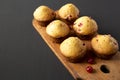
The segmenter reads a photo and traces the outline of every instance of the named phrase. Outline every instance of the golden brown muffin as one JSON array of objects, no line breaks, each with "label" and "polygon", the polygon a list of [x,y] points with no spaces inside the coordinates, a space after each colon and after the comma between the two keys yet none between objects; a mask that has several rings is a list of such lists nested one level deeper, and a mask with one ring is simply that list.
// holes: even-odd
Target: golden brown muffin
[{"label": "golden brown muffin", "polygon": [[78,35],[79,36],[89,36],[95,34],[97,32],[98,28],[96,21],[91,18],[87,16],[83,16],[79,18],[74,22],[73,27],[73,28]]},{"label": "golden brown muffin", "polygon": [[58,20],[55,20],[53,21],[49,24],[48,25],[46,28],[46,30],[47,34],[54,38],[59,38],[64,37],[69,34],[70,30],[67,24],[62,21]]},{"label": "golden brown muffin", "polygon": [[67,4],[66,4],[59,9],[58,13],[59,15],[62,19],[73,20],[77,18],[78,18],[79,14],[79,10],[74,4],[70,3],[69,3]]},{"label": "golden brown muffin", "polygon": [[73,62],[75,62],[77,59],[77,62],[79,58],[79,60],[85,55],[87,48],[86,50],[86,46],[84,42],[77,37],[70,37],[66,39],[60,44],[60,49],[63,55],[68,59]]},{"label": "golden brown muffin", "polygon": [[93,50],[94,50],[97,56],[102,58],[109,59],[111,56],[112,58],[112,55],[116,54],[119,48],[117,40],[114,39],[116,38],[114,38],[110,35],[97,35],[97,36],[93,38],[91,42]]},{"label": "golden brown muffin", "polygon": [[43,5],[44,6],[40,6],[34,11],[33,15],[36,20],[41,21],[49,21],[53,19],[54,19],[55,15],[54,11],[48,7]]}]

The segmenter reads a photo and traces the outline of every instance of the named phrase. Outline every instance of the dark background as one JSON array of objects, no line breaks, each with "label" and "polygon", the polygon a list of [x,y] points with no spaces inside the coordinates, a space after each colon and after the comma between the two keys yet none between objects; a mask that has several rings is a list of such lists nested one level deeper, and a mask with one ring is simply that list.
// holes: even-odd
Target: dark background
[{"label": "dark background", "polygon": [[118,41],[119,43],[120,41],[120,31],[119,33],[120,25],[120,0],[0,0],[0,80],[74,80],[72,76],[70,74],[61,63],[49,48],[43,40],[32,26],[32,22],[33,16],[32,17],[33,12],[38,6],[42,5],[46,5],[55,10],[59,9],[61,6],[69,2],[71,2],[77,6],[80,9],[81,15],[86,15],[90,16],[96,20],[99,26],[99,33],[105,34],[108,33],[115,37]]}]

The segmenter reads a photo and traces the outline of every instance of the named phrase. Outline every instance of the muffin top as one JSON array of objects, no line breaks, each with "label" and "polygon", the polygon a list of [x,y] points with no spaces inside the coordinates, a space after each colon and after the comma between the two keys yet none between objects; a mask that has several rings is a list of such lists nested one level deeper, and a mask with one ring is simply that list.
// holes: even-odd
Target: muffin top
[{"label": "muffin top", "polygon": [[33,15],[36,20],[41,21],[49,21],[53,19],[54,19],[55,15],[54,11],[48,7],[43,5],[44,6],[40,6],[34,11]]},{"label": "muffin top", "polygon": [[97,32],[98,28],[96,21],[91,18],[87,16],[83,16],[79,18],[74,22],[73,26],[73,30],[74,28],[75,32],[81,35],[90,35],[96,32]]},{"label": "muffin top", "polygon": [[60,49],[63,55],[66,57],[73,59],[75,59],[79,57],[83,57],[85,54],[86,50],[86,46],[84,42],[82,41],[77,37],[70,37],[66,39],[60,44]]},{"label": "muffin top", "polygon": [[117,52],[119,48],[118,43],[115,39],[116,38],[114,38],[110,35],[97,35],[97,36],[93,38],[91,42],[92,44],[92,46],[96,53],[97,52],[99,54],[108,55],[113,54]]},{"label": "muffin top", "polygon": [[72,20],[78,18],[79,14],[79,10],[74,4],[70,3],[66,4],[60,8],[58,12],[59,16],[63,19]]},{"label": "muffin top", "polygon": [[53,21],[49,24],[48,25],[46,28],[46,30],[47,34],[54,38],[60,38],[65,36],[69,34],[70,30],[67,24],[60,20],[55,20]]}]

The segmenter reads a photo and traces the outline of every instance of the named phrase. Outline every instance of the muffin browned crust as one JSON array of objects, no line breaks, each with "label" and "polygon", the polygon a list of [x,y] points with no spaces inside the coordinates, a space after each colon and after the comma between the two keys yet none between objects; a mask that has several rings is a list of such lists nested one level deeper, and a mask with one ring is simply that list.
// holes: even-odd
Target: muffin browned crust
[{"label": "muffin browned crust", "polygon": [[66,39],[60,44],[60,49],[63,55],[67,58],[72,61],[80,59],[85,55],[86,51],[86,46],[84,42],[77,37],[70,37]]},{"label": "muffin browned crust", "polygon": [[39,21],[44,21],[42,22],[46,21],[50,21],[54,19],[55,18],[55,14],[53,10],[48,7],[43,5],[44,6],[40,6],[34,11],[33,15],[35,19]]},{"label": "muffin browned crust", "polygon": [[67,24],[62,21],[58,20],[55,20],[53,21],[49,24],[48,25],[46,28],[46,31],[48,35],[54,38],[59,38],[64,37],[69,34],[70,30]]},{"label": "muffin browned crust", "polygon": [[97,35],[97,36],[93,38],[91,42],[93,50],[94,50],[96,55],[99,57],[104,58],[109,58],[113,56],[115,54],[116,54],[119,48],[117,40],[114,39],[116,38],[114,38],[110,35]]},{"label": "muffin browned crust", "polygon": [[91,18],[87,16],[83,16],[79,18],[74,22],[73,27],[73,28],[78,36],[85,37],[85,36],[90,37],[92,35],[96,34],[98,29],[98,27],[96,21]]},{"label": "muffin browned crust", "polygon": [[79,14],[79,10],[74,4],[70,3],[66,4],[59,9],[58,13],[60,18],[69,20],[73,20],[78,18]]}]

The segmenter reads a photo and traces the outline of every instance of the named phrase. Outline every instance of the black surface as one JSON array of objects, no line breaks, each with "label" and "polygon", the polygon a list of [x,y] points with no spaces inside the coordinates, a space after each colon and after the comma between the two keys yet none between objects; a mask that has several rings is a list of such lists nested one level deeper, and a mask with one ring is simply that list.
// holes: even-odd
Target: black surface
[{"label": "black surface", "polygon": [[103,33],[108,33],[115,37],[120,43],[120,31],[119,33],[120,27],[120,4],[119,6],[120,0],[0,0],[0,80],[74,80],[73,78],[61,63],[45,43],[33,27],[32,24],[33,15],[32,17],[33,12],[38,6],[42,5],[46,5],[56,10],[63,5],[69,2],[73,3],[79,8],[81,12],[81,16],[86,15],[90,16],[96,20],[99,26],[99,32],[105,34]]}]

